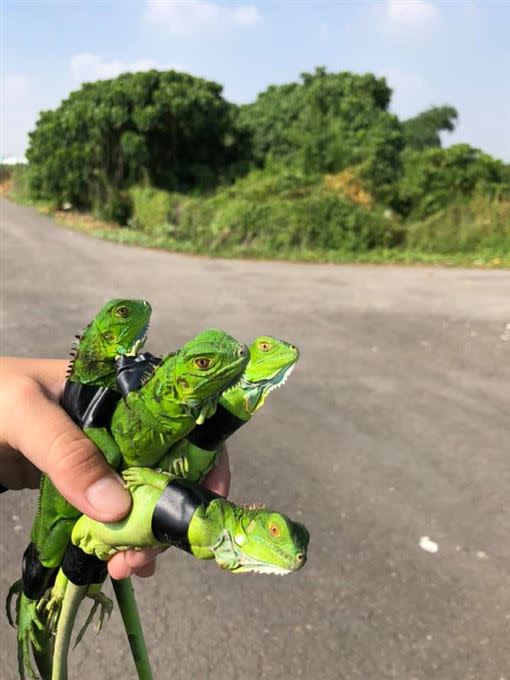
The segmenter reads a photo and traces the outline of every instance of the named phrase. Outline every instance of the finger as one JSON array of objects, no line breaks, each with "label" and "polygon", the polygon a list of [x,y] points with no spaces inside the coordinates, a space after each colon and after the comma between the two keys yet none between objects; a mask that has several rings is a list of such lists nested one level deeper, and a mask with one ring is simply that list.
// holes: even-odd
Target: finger
[{"label": "finger", "polygon": [[132,573],[132,569],[127,565],[125,555],[127,553],[121,552],[113,556],[107,563],[108,571],[111,577],[116,580],[121,580],[129,577]]},{"label": "finger", "polygon": [[118,580],[129,577],[134,573],[143,568],[155,560],[156,555],[160,553],[161,549],[146,548],[139,551],[130,550],[125,552],[118,553],[111,558],[108,563],[108,570],[111,577]]},{"label": "finger", "polygon": [[131,569],[136,570],[152,562],[161,551],[161,549],[153,548],[145,548],[138,551],[131,550],[126,552],[126,563]]},{"label": "finger", "polygon": [[143,578],[147,578],[153,576],[155,572],[156,568],[156,560],[152,560],[152,561],[146,564],[135,571],[136,576]]},{"label": "finger", "polygon": [[68,416],[60,406],[48,398],[41,386],[31,379],[21,379],[16,382],[15,393],[8,396],[10,405],[7,438],[9,445],[23,453],[34,465],[47,474],[64,497],[81,511],[95,519],[102,521],[114,521],[123,517],[129,510],[131,503],[130,495],[123,486],[122,480],[108,465],[103,456],[92,442]]},{"label": "finger", "polygon": [[229,491],[231,479],[231,475],[229,463],[228,451],[225,445],[224,445],[219,457],[218,463],[209,473],[203,482],[204,486],[214,492],[222,496],[227,496]]}]

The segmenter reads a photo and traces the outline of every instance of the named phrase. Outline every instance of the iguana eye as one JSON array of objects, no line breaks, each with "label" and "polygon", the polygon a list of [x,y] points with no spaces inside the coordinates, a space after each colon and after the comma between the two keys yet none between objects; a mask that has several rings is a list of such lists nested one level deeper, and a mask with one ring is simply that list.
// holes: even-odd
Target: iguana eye
[{"label": "iguana eye", "polygon": [[128,316],[130,312],[129,308],[126,306],[118,306],[115,311],[115,315],[121,318],[124,318]]},{"label": "iguana eye", "polygon": [[195,359],[194,363],[196,367],[197,367],[202,370],[208,369],[211,364],[211,360],[209,358],[205,357],[201,357],[196,359]]},{"label": "iguana eye", "polygon": [[268,527],[269,532],[272,536],[276,538],[280,537],[281,534],[280,529],[275,523],[270,523]]},{"label": "iguana eye", "polygon": [[264,341],[259,344],[259,348],[263,351],[268,351],[270,348],[271,350],[271,344],[268,342]]}]

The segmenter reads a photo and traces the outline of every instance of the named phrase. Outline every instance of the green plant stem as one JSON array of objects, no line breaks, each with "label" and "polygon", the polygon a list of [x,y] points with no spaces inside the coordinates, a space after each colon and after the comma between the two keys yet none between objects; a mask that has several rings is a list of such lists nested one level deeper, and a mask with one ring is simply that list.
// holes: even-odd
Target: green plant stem
[{"label": "green plant stem", "polygon": [[151,680],[153,678],[143,633],[131,580],[127,579],[117,580],[112,579],[112,584],[119,607],[137,671],[139,680]]}]

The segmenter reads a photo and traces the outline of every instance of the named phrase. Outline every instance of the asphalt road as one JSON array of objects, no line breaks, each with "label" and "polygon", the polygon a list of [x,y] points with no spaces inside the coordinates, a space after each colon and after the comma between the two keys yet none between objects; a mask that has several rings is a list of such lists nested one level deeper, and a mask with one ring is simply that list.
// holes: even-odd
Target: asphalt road
[{"label": "asphalt road", "polygon": [[[206,327],[221,327],[247,342],[262,333],[286,338],[299,346],[303,356],[285,388],[271,395],[264,409],[230,441],[233,476],[232,498],[237,501],[263,501],[307,524],[312,536],[307,566],[287,578],[222,573],[214,563],[201,563],[173,549],[160,559],[156,577],[135,584],[156,678],[231,680],[310,678],[351,680],[510,680],[510,325],[510,272],[386,267],[309,265],[195,258],[101,242],[60,228],[34,212],[2,201],[2,353],[23,356],[66,357],[72,337],[108,298],[115,296],[146,297],[155,309],[148,348],[157,353],[171,349]],[[134,674],[117,612],[98,638],[90,631],[72,657],[70,677],[131,678]],[[1,598],[17,577],[36,502],[33,491],[0,496],[1,536]],[[1,623],[0,677],[15,679],[15,632]],[[438,553],[425,552],[418,543],[424,535],[439,545]]]}]

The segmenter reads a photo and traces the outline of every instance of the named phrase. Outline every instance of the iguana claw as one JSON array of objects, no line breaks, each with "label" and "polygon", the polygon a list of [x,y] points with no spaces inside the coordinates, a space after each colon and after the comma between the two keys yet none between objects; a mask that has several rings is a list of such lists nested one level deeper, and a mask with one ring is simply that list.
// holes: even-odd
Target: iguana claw
[{"label": "iguana claw", "polygon": [[39,602],[38,609],[39,613],[44,612],[46,619],[46,630],[48,634],[55,634],[57,627],[62,605],[62,597],[56,597],[53,589],[47,593],[49,594]]},{"label": "iguana claw", "polygon": [[31,679],[38,677],[33,668],[32,663],[32,651],[43,653],[43,645],[37,634],[43,631],[45,627],[43,622],[39,618],[37,610],[37,602],[30,600],[23,594],[21,586],[21,581],[14,584],[9,591],[7,599],[7,609],[9,621],[12,625],[12,616],[10,610],[10,606],[13,595],[17,593],[19,594],[16,604],[16,622],[18,630],[17,634],[18,644],[18,669],[21,680],[25,680],[25,670]]},{"label": "iguana claw", "polygon": [[176,459],[171,463],[170,468],[170,472],[174,474],[175,476],[179,477],[186,478],[189,471],[189,460],[183,456]]},{"label": "iguana claw", "polygon": [[98,621],[96,625],[96,634],[99,633],[102,628],[105,616],[107,615],[109,620],[113,608],[113,604],[112,600],[100,592],[98,593],[88,593],[87,597],[91,598],[94,602],[84,624],[78,633],[73,649],[77,646],[81,640],[86,630],[92,622],[98,608],[100,609]]},{"label": "iguana claw", "polygon": [[[15,620],[17,618],[17,614],[19,606],[19,601],[20,595],[22,591],[22,579],[18,579],[9,589],[8,594],[6,600],[6,613],[9,623],[12,627],[16,627]],[[15,607],[16,607],[16,613],[14,617],[12,615],[11,608],[12,600],[15,594],[18,596]]]}]

